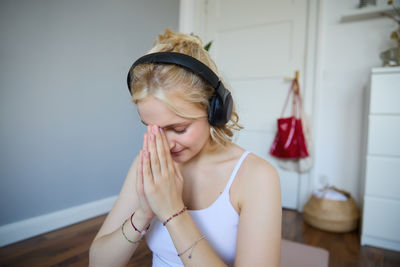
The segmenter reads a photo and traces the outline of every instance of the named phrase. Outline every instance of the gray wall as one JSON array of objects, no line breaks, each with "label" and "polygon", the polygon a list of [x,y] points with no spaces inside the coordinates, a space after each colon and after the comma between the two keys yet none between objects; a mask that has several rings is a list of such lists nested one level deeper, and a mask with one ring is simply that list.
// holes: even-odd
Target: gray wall
[{"label": "gray wall", "polygon": [[0,211],[0,226],[21,220],[97,200],[118,194],[130,164],[141,147],[141,137],[145,130],[140,124],[135,106],[131,103],[126,85],[126,73],[134,59],[145,53],[152,45],[156,37],[167,27],[178,30],[179,0],[121,0],[115,1],[83,0],[63,1],[51,0],[29,1],[1,0],[0,5]]}]

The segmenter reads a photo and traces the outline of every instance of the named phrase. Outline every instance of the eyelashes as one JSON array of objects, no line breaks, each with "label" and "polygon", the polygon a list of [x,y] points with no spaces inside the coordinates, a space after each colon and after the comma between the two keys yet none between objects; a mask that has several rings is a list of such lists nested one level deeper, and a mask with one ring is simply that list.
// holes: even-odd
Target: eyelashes
[{"label": "eyelashes", "polygon": [[184,134],[186,131],[186,129],[182,130],[179,130],[181,131],[175,130],[174,131],[175,133],[180,134]]}]

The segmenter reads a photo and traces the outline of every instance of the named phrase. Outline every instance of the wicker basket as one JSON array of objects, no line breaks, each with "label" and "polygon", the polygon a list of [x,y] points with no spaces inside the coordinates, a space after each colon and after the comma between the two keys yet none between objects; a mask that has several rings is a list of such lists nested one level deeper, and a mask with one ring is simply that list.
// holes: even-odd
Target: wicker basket
[{"label": "wicker basket", "polygon": [[305,222],[319,229],[333,232],[342,233],[351,231],[357,228],[359,216],[360,216],[357,207],[355,200],[352,197],[350,193],[333,187],[329,188],[343,194],[347,197],[347,201],[340,201],[321,198],[312,195],[304,207],[303,217]]}]

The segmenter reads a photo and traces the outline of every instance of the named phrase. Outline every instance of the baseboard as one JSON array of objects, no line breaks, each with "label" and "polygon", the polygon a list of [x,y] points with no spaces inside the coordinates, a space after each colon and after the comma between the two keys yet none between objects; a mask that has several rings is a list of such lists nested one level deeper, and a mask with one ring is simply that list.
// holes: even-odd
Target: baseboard
[{"label": "baseboard", "polygon": [[361,245],[364,246],[364,245],[381,248],[395,251],[400,252],[400,241],[394,240],[388,240],[388,239],[373,237],[375,236],[362,235],[361,238]]},{"label": "baseboard", "polygon": [[60,228],[101,215],[108,212],[112,207],[117,197],[118,196],[114,196],[77,206],[44,215],[35,217],[9,224],[0,227],[0,247],[19,241]]}]

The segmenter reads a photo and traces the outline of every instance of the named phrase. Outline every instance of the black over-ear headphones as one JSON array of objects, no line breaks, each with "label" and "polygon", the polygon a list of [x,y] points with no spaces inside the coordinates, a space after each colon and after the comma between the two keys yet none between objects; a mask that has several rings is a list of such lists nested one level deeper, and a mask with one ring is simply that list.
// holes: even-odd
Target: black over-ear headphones
[{"label": "black over-ear headphones", "polygon": [[218,77],[210,68],[200,61],[195,58],[185,54],[173,52],[159,52],[145,55],[134,62],[129,71],[127,77],[127,83],[129,91],[131,93],[132,76],[135,67],[141,64],[151,63],[172,64],[187,68],[204,79],[215,89],[215,93],[209,101],[210,105],[208,113],[208,120],[211,125],[216,126],[221,126],[226,124],[231,117],[233,102],[231,94],[225,87]]}]

